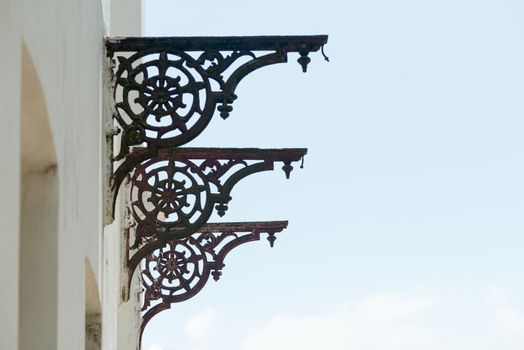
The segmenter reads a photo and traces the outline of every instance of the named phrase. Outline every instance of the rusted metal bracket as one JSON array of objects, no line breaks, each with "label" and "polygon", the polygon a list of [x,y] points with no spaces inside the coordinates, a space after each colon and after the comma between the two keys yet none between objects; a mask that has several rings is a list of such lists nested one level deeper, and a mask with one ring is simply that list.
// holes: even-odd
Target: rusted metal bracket
[{"label": "rusted metal bracket", "polygon": [[114,116],[119,128],[123,130],[120,140],[120,150],[115,160],[123,159],[132,146],[144,145],[155,148],[174,147],[184,145],[200,134],[208,124],[217,109],[223,119],[227,118],[232,110],[232,103],[237,98],[235,91],[238,84],[245,76],[259,68],[273,64],[287,62],[287,54],[294,52],[299,54],[298,60],[305,72],[310,59],[307,55],[322,48],[329,38],[325,35],[313,36],[266,36],[244,37],[202,37],[106,38],[106,48],[108,56],[114,60],[113,80],[114,104]]},{"label": "rusted metal bracket", "polygon": [[129,179],[129,210],[133,223],[129,231],[131,244],[128,249],[129,262],[128,264],[130,281],[139,262],[154,249],[169,240],[186,238],[194,233],[199,232],[214,211],[223,216],[228,208],[232,189],[240,180],[254,173],[273,170],[275,162],[281,162],[287,178],[293,168],[292,163],[300,161],[307,151],[306,149],[242,149],[220,148],[180,148],[159,151],[154,158],[149,158],[135,167]]},{"label": "rusted metal bracket", "polygon": [[147,254],[140,265],[142,285],[144,289],[142,309],[143,314],[140,332],[140,339],[148,322],[159,312],[169,309],[173,303],[181,302],[191,298],[200,292],[207,282],[211,275],[216,282],[220,279],[224,265],[224,259],[229,252],[242,244],[260,240],[261,233],[267,233],[269,244],[273,246],[276,233],[280,232],[287,227],[288,221],[274,221],[270,222],[209,223],[205,225],[195,234],[187,238],[158,243],[155,248]]},{"label": "rusted metal bracket", "polygon": [[[259,240],[261,233],[267,233],[272,247],[277,232],[282,232],[288,221],[243,223],[206,223],[215,210],[221,217],[226,213],[234,185],[249,175],[273,169],[279,161],[288,179],[294,163],[299,162],[307,152],[306,148],[288,149],[179,148],[197,137],[206,127],[217,110],[223,119],[228,118],[233,109],[232,104],[237,98],[235,92],[240,81],[250,73],[265,66],[286,62],[290,53],[297,53],[297,61],[305,73],[310,62],[309,53],[320,50],[325,59],[323,48],[328,39],[327,35],[310,36],[200,37],[122,38],[106,38],[107,61],[113,98],[110,110],[116,125],[107,132],[108,149],[112,151],[110,188],[112,200],[111,216],[114,216],[115,204],[119,190],[125,183],[126,215],[131,221],[125,228],[126,246],[127,288],[122,288],[125,299],[135,272],[140,269],[144,291],[142,324],[140,338],[146,325],[153,316],[179,302],[189,299],[201,290],[211,275],[216,281],[220,277],[224,258],[234,248],[244,243]],[[117,150],[113,149],[113,139],[119,145]]]}]

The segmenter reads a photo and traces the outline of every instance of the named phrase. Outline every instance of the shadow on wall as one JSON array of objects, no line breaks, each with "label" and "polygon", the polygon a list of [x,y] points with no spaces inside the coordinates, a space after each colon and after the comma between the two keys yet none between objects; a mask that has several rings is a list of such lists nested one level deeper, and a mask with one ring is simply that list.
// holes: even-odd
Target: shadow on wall
[{"label": "shadow on wall", "polygon": [[21,138],[20,241],[19,334],[19,350],[38,349],[57,349],[58,276],[58,219],[59,207],[57,161],[54,143],[44,95],[34,64],[25,44],[22,44],[21,101]]},{"label": "shadow on wall", "polygon": [[101,308],[100,301],[95,274],[87,257],[85,260],[85,350],[97,350],[101,349],[101,338],[102,334],[101,319]]}]

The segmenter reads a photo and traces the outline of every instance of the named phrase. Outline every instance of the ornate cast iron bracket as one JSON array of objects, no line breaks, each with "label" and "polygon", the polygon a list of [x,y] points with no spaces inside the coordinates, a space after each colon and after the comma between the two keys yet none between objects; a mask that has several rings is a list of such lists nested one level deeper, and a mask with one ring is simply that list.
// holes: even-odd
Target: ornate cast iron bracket
[{"label": "ornate cast iron bracket", "polygon": [[142,308],[143,312],[140,337],[151,318],[160,312],[169,309],[173,303],[181,302],[191,298],[200,292],[207,282],[211,275],[216,282],[220,278],[224,264],[224,259],[229,252],[242,244],[260,240],[261,233],[267,233],[271,247],[276,239],[275,234],[282,231],[289,225],[287,221],[269,222],[214,223],[204,225],[196,234],[184,239],[167,241],[165,245],[158,245],[155,250],[146,255],[140,266],[144,295]]},{"label": "ornate cast iron bracket", "polygon": [[[127,213],[131,222],[126,229],[127,248],[128,288],[136,269],[140,267],[144,291],[142,324],[140,338],[146,325],[153,316],[177,303],[191,298],[203,288],[210,276],[219,280],[225,256],[234,248],[244,243],[259,240],[261,233],[267,233],[269,242],[273,245],[276,233],[287,227],[287,222],[224,223],[206,224],[214,211],[222,217],[227,210],[233,187],[242,179],[252,174],[274,169],[275,163],[280,162],[288,179],[293,168],[292,163],[300,161],[306,153],[307,149],[276,149],[178,148],[196,138],[206,127],[217,110],[224,120],[231,114],[233,102],[237,99],[236,88],[242,79],[259,68],[287,61],[289,53],[295,53],[304,73],[310,61],[309,54],[320,50],[327,61],[323,48],[329,38],[325,35],[310,36],[204,37],[126,38],[106,38],[106,51],[111,64],[112,114],[117,127],[107,133],[110,144],[117,137],[120,146],[111,159],[111,189],[113,200],[113,213],[119,189],[126,181]],[[113,173],[113,162],[118,166]]]},{"label": "ornate cast iron bracket", "polygon": [[143,258],[170,240],[185,238],[194,233],[199,232],[215,209],[222,217],[228,208],[232,189],[240,180],[254,173],[273,170],[275,162],[283,162],[282,168],[288,178],[293,168],[292,163],[297,162],[306,154],[307,149],[245,149],[213,148],[180,148],[159,151],[154,158],[149,158],[136,166],[130,177],[129,194],[129,211],[134,223],[130,228],[128,237],[132,242],[128,249],[129,282],[131,281],[134,271]]},{"label": "ornate cast iron bracket", "polygon": [[114,160],[121,160],[128,154],[131,146],[145,145],[149,148],[175,147],[185,144],[200,134],[208,124],[217,109],[223,119],[227,118],[232,110],[231,105],[236,98],[235,91],[238,84],[245,76],[259,68],[273,64],[287,62],[287,54],[295,52],[299,54],[298,61],[305,72],[310,61],[308,53],[317,51],[327,43],[327,35],[311,36],[212,37],[106,38],[107,55],[114,61],[113,77],[114,117],[122,134],[120,138],[120,151]]}]

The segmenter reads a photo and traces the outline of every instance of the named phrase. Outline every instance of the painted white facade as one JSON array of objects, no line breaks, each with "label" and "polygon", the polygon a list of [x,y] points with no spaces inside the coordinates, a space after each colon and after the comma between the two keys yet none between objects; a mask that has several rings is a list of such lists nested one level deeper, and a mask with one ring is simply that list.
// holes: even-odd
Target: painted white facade
[{"label": "painted white facade", "polygon": [[132,292],[130,302],[122,302],[121,278],[122,274],[122,234],[119,219],[109,224],[104,211],[108,156],[105,133],[111,122],[107,107],[107,91],[103,71],[108,68],[104,52],[103,36],[141,36],[142,0],[106,0],[98,1],[62,0],[37,1],[21,0],[0,0],[0,97],[1,103],[0,120],[3,148],[0,169],[0,234],[2,245],[0,277],[0,350],[22,349],[135,349],[138,335],[137,294]]}]

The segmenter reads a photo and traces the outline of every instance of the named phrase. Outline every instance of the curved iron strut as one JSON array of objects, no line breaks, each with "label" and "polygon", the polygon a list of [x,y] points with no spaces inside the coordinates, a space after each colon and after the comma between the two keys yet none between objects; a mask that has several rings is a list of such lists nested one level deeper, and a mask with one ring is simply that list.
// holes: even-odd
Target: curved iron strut
[{"label": "curved iron strut", "polygon": [[210,223],[203,226],[196,234],[184,239],[169,240],[159,244],[142,259],[140,267],[144,297],[141,311],[143,312],[140,333],[141,339],[144,329],[151,318],[160,312],[169,309],[173,303],[177,303],[190,299],[200,292],[211,276],[216,281],[220,280],[224,266],[224,260],[228,253],[242,244],[260,240],[261,233],[267,233],[269,244],[273,246],[276,233],[280,232],[287,227],[288,221],[267,222]]},{"label": "curved iron strut", "polygon": [[[126,182],[127,210],[131,223],[125,230],[127,245],[126,257],[128,292],[135,271],[139,268],[143,290],[142,321],[140,332],[140,341],[145,327],[154,315],[194,296],[204,287],[211,275],[217,281],[220,277],[226,255],[233,249],[245,243],[260,240],[260,233],[267,233],[271,247],[276,239],[275,234],[287,227],[287,221],[239,223],[207,223],[214,210],[222,217],[227,211],[233,187],[242,179],[252,174],[274,169],[275,163],[280,162],[288,179],[293,168],[292,163],[302,160],[308,150],[304,148],[290,149],[178,148],[196,138],[206,127],[217,110],[223,119],[228,118],[233,109],[232,104],[237,98],[235,90],[242,79],[259,68],[287,61],[289,53],[298,53],[297,61],[305,73],[310,62],[309,53],[320,50],[325,59],[323,47],[327,42],[327,35],[309,36],[202,37],[106,38],[106,51],[111,64],[111,81],[113,93],[112,112],[116,126],[108,134],[111,145],[115,137],[120,148],[112,158],[110,183],[113,215],[117,196],[122,183]],[[118,166],[113,173],[113,163]]]}]

